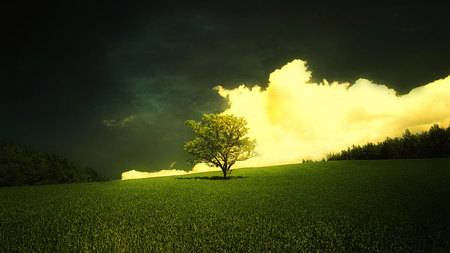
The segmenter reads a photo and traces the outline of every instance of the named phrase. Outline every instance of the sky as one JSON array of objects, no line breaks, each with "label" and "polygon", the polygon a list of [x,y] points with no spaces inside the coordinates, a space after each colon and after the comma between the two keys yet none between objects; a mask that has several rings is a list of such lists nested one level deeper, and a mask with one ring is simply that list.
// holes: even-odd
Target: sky
[{"label": "sky", "polygon": [[[229,1],[225,3],[186,1],[146,1],[129,3],[112,1],[42,2],[4,4],[2,8],[0,43],[0,139],[12,139],[23,146],[61,155],[82,166],[90,166],[111,178],[119,178],[124,171],[191,170],[182,146],[192,137],[184,122],[191,119],[199,120],[204,113],[220,113],[227,110],[250,117],[242,108],[232,104],[230,95],[242,85],[250,90],[257,84],[261,96],[266,96],[273,81],[269,80],[273,73],[294,62],[299,75],[311,72],[306,82],[326,86],[323,80],[349,86],[366,81],[362,86],[386,87],[395,96],[408,96],[413,89],[447,77],[450,73],[450,23],[445,5],[411,3],[407,1],[390,2],[299,2],[294,3]],[[396,133],[383,133],[384,123],[375,125],[380,132],[377,137]],[[374,138],[361,134],[357,142]],[[331,108],[316,102],[314,108]],[[447,116],[437,116],[436,120],[445,122]],[[406,109],[398,109],[400,116],[408,113]],[[446,96],[440,100],[445,108]],[[302,150],[310,147],[295,146]],[[373,97],[370,93],[362,96]]]}]

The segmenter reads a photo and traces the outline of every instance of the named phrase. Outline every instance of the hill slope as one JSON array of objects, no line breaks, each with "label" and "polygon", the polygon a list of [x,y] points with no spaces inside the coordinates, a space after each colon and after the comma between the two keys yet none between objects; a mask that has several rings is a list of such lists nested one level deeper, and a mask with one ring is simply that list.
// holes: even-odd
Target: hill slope
[{"label": "hill slope", "polygon": [[446,251],[450,246],[450,159],[430,159],[425,160],[337,161],[234,170],[232,180],[210,180],[210,176],[220,176],[220,173],[206,173],[194,175],[96,183],[0,188],[0,198],[4,205],[0,212],[0,251],[65,251],[69,250],[126,251],[244,251],[332,250],[339,251]]}]

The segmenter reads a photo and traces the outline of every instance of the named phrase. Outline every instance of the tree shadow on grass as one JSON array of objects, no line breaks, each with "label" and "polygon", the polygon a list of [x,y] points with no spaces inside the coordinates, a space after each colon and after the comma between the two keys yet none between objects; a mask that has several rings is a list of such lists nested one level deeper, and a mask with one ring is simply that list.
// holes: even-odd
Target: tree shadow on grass
[{"label": "tree shadow on grass", "polygon": [[229,180],[240,179],[247,178],[249,177],[239,176],[229,176],[226,178],[219,176],[213,176],[209,177],[205,176],[202,177],[198,176],[196,177],[178,177],[175,179],[188,180],[195,180],[199,179],[204,180]]}]

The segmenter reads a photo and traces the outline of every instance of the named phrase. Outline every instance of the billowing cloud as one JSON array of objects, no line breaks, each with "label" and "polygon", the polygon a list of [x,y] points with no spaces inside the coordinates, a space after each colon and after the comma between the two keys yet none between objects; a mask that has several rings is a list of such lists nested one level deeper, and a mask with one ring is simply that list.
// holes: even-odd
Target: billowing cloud
[{"label": "billowing cloud", "polygon": [[301,60],[295,60],[274,71],[270,76],[267,88],[263,89],[259,86],[249,88],[244,85],[231,90],[218,86],[217,90],[221,96],[228,99],[229,107],[224,113],[231,113],[245,118],[248,123],[249,135],[257,140],[256,152],[260,155],[247,161],[237,164],[238,167],[247,166],[258,166],[291,163],[297,163],[304,159],[322,159],[327,153],[339,151],[354,144],[362,144],[368,142],[377,142],[389,137],[400,136],[405,129],[409,129],[414,132],[428,129],[434,122],[444,126],[450,122],[450,76],[412,90],[406,95],[397,95],[396,91],[385,86],[377,84],[365,79],[358,79],[354,84],[323,81],[322,83],[311,83],[311,72],[307,68],[306,62]]},{"label": "billowing cloud", "polygon": [[[237,88],[229,90],[220,86],[216,87],[219,94],[228,100],[229,108],[222,113],[231,114],[243,117],[248,121],[249,136],[257,140],[256,152],[258,156],[236,164],[233,168],[298,163],[304,159],[323,159],[327,153],[337,152],[352,145],[381,141],[388,137],[400,136],[407,129],[416,132],[429,129],[432,124],[446,125],[450,123],[450,76],[411,90],[407,95],[398,95],[396,91],[387,87],[362,78],[352,84],[335,82],[329,83],[326,79],[321,83],[313,83],[311,79],[312,73],[308,69],[305,61],[295,60],[270,74],[268,86],[264,89],[258,85],[250,88],[243,84]],[[165,170],[151,173],[132,171],[122,173],[122,179],[178,175],[215,170],[203,164],[197,164],[191,172],[176,170]]]}]

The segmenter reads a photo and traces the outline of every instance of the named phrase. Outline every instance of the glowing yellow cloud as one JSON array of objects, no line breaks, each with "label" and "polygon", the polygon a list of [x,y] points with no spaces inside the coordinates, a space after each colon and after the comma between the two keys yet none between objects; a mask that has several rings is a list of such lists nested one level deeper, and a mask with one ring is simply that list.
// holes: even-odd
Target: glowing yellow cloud
[{"label": "glowing yellow cloud", "polygon": [[[134,179],[147,178],[156,177],[173,176],[190,174],[195,173],[214,171],[220,171],[220,169],[216,168],[212,168],[204,164],[197,164],[191,171],[187,172],[187,171],[171,169],[173,170],[163,170],[155,172],[144,172],[133,170],[127,171],[123,173],[122,172],[121,179],[124,180]],[[175,163],[174,161],[168,168],[172,168]]]},{"label": "glowing yellow cloud", "polygon": [[365,79],[359,79],[354,84],[334,82],[330,84],[325,80],[319,84],[310,82],[311,72],[307,69],[305,61],[294,60],[280,69],[276,70],[270,75],[268,87],[264,90],[258,86],[251,88],[242,85],[236,89],[228,90],[220,86],[216,88],[221,96],[228,99],[229,107],[224,113],[229,113],[244,117],[247,121],[250,129],[249,135],[257,140],[257,151],[259,156],[238,164],[237,167],[270,165],[299,162],[303,159],[322,159],[327,153],[339,151],[354,144],[362,144],[370,141],[374,142],[384,140],[387,136],[392,137],[399,136],[407,128],[413,131],[427,130],[434,122],[446,126],[450,121],[450,77],[413,89],[408,95],[398,96],[394,90],[382,85],[375,84]]},{"label": "glowing yellow cloud", "polygon": [[187,172],[185,171],[178,170],[172,169],[174,170],[163,170],[156,172],[142,172],[134,170],[132,170],[122,173],[122,180],[135,179],[143,178],[158,177],[181,175],[187,174]]},{"label": "glowing yellow cloud", "polygon": [[[248,124],[249,136],[257,140],[256,150],[259,156],[237,164],[232,168],[297,163],[304,159],[322,159],[327,153],[339,151],[352,145],[381,141],[388,137],[400,136],[407,127],[413,132],[428,130],[431,125],[435,123],[445,126],[450,123],[450,76],[412,90],[407,94],[399,97],[394,90],[384,85],[375,84],[365,79],[359,79],[354,84],[323,81],[319,84],[311,82],[311,72],[307,70],[306,61],[295,60],[270,74],[268,87],[264,90],[258,86],[250,88],[243,85],[229,91],[220,86],[216,87],[221,96],[228,99],[229,107],[223,114],[229,113],[246,118]],[[153,173],[130,171],[122,174],[122,179],[179,175],[218,170],[199,163],[191,172],[176,170],[165,170]]]}]

